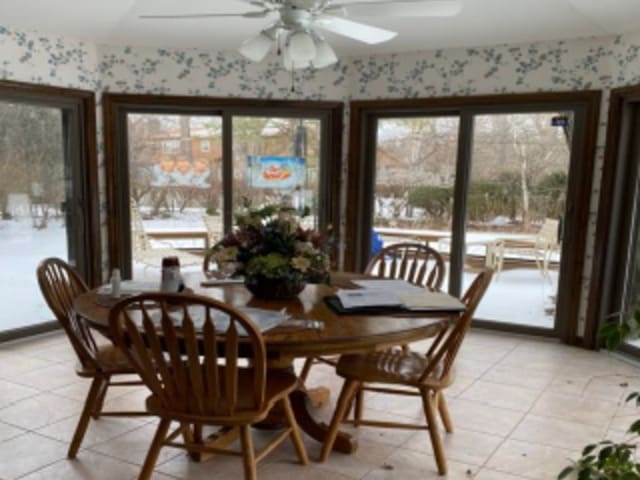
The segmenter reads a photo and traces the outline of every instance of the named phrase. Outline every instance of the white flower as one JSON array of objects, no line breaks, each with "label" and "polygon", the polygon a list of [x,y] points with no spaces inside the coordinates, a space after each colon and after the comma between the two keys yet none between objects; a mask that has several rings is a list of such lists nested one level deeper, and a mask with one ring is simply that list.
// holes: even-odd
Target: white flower
[{"label": "white flower", "polygon": [[316,249],[315,248],[311,242],[304,242],[298,241],[300,242],[296,242],[295,249],[298,254],[309,256],[314,254]]},{"label": "white flower", "polygon": [[291,262],[292,267],[302,272],[306,272],[307,270],[311,265],[311,261],[307,258],[299,256],[292,258],[290,264]]}]

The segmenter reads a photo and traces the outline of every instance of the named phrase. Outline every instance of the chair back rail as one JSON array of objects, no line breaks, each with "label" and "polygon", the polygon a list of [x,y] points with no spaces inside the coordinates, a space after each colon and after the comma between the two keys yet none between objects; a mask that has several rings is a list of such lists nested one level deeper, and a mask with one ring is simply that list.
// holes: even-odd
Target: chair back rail
[{"label": "chair back rail", "polygon": [[493,270],[485,267],[476,277],[463,296],[462,301],[466,306],[465,310],[455,323],[450,328],[445,328],[438,334],[428,350],[427,357],[431,360],[421,376],[420,382],[424,382],[436,373],[441,380],[448,376],[466,334],[471,325],[476,308],[482,299],[491,281],[493,274]]},{"label": "chair back rail", "polygon": [[80,317],[73,308],[73,302],[79,295],[89,291],[88,287],[79,275],[68,263],[61,259],[52,257],[42,261],[37,268],[37,278],[41,292],[47,304],[66,333],[81,364],[86,368],[100,369],[99,364],[96,360],[97,345],[85,320]]},{"label": "chair back rail", "polygon": [[[110,325],[115,342],[125,353],[134,368],[161,403],[163,409],[184,414],[230,418],[242,411],[261,411],[265,405],[266,371],[266,350],[261,333],[245,314],[216,300],[195,295],[156,293],[149,293],[123,300],[113,308],[110,317]],[[243,369],[251,370],[252,385],[240,385],[241,373]],[[228,316],[228,327],[223,331],[216,330],[215,320]],[[251,358],[245,367],[239,360],[240,353]],[[203,326],[196,330],[195,324]]]},{"label": "chair back rail", "polygon": [[365,273],[383,278],[403,279],[413,284],[438,290],[442,287],[445,271],[444,260],[438,251],[426,245],[417,243],[398,243],[384,248],[371,259],[365,269]]}]

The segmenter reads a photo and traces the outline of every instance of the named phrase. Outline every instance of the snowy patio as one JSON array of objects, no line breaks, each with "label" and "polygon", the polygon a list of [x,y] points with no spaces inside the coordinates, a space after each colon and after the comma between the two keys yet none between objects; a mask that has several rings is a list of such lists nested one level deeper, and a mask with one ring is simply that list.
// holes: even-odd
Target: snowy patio
[{"label": "snowy patio", "polygon": [[[19,217],[11,220],[0,220],[0,259],[4,268],[3,281],[4,287],[0,292],[0,302],[11,307],[10,313],[2,317],[0,330],[14,329],[51,320],[51,315],[40,295],[35,274],[36,267],[42,259],[51,256],[66,258],[66,234],[62,220],[52,220],[46,229],[33,229],[31,218]],[[550,270],[550,281],[542,276],[536,267],[532,268],[506,270],[495,276],[494,280],[478,310],[477,317],[486,320],[547,328],[552,328],[554,320],[554,298],[557,288],[558,270]],[[196,231],[205,231],[201,209],[188,209],[181,214],[174,214],[171,218],[143,220],[144,230],[153,231],[191,230]],[[154,247],[166,247],[167,243],[176,248],[202,248],[202,240],[169,240],[161,242],[151,241]],[[134,263],[134,279],[152,279],[158,276],[158,268],[138,263]],[[469,284],[475,273],[466,270],[463,280],[463,289]],[[487,234],[470,234],[469,241],[487,240]],[[480,254],[479,247],[470,247],[468,254]],[[198,271],[200,266],[185,267],[189,271]]]}]

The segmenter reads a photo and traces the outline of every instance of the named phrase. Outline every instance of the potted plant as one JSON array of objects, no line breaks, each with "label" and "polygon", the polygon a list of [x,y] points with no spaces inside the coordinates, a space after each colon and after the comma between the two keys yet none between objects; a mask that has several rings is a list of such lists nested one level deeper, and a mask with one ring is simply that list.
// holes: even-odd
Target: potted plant
[{"label": "potted plant", "polygon": [[236,228],[212,247],[212,257],[217,264],[220,271],[230,274],[244,276],[246,286],[257,298],[272,299],[282,299],[291,298],[299,294],[307,283],[329,282],[329,272],[328,237],[324,234],[301,226],[300,219],[310,214],[307,207],[299,215],[293,207],[282,205],[269,205],[259,208],[252,208],[249,202],[245,201],[244,211],[236,215]]}]

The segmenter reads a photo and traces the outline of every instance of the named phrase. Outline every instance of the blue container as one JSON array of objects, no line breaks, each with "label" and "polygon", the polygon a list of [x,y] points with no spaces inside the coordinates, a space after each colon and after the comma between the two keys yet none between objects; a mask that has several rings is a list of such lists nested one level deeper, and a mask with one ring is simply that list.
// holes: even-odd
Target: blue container
[{"label": "blue container", "polygon": [[376,231],[372,229],[371,232],[371,247],[370,254],[371,252],[371,257],[375,256],[377,253],[383,249],[383,241],[381,237]]}]

